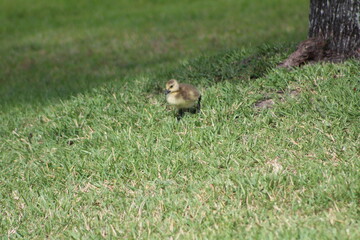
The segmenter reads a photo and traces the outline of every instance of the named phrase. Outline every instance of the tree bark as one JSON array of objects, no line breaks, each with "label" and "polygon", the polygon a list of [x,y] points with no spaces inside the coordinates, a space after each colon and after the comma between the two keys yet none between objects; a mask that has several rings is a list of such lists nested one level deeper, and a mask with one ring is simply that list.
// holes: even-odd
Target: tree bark
[{"label": "tree bark", "polygon": [[308,62],[327,61],[338,62],[350,58],[356,58],[360,59],[360,0],[310,0],[310,7],[308,39],[298,45],[298,49],[283,62],[279,66],[288,67],[299,66]]}]

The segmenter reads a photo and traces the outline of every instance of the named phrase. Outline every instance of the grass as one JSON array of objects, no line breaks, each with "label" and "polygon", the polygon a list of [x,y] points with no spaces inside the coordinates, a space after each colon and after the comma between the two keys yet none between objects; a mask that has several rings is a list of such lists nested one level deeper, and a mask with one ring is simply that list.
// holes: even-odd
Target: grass
[{"label": "grass", "polygon": [[[170,1],[123,1],[109,0],[105,2],[92,0],[93,1],[82,0],[75,3],[65,0],[53,2],[38,0],[30,2],[25,0],[0,1],[0,36],[0,82],[2,86],[0,90],[0,105],[2,109],[30,103],[27,107],[38,105],[50,104],[59,99],[68,99],[72,96],[114,80],[121,82],[130,76],[165,69],[202,54],[209,55],[225,50],[259,45],[265,42],[270,43],[281,41],[298,41],[306,37],[308,6],[300,1],[290,2],[283,0],[257,2],[226,0],[220,1],[190,0],[178,2]],[[293,24],[284,23],[283,19],[289,19]]]},{"label": "grass", "polygon": [[[205,40],[200,47],[191,29],[198,26],[192,20],[213,19],[203,30],[221,31],[222,9],[231,4],[247,4],[255,9],[256,4],[243,1],[225,1],[218,5],[215,1],[210,4],[210,12],[200,10],[201,16],[187,21],[182,30],[175,29],[174,34],[190,35],[178,37],[189,44],[181,50],[171,47],[172,53],[153,55],[150,50],[144,54],[135,47],[127,52],[139,65],[131,69],[116,70],[116,55],[124,50],[116,48],[108,50],[105,46],[96,48],[97,54],[86,57],[81,52],[64,58],[71,61],[59,62],[58,69],[52,70],[55,64],[46,54],[42,57],[31,50],[14,50],[15,55],[7,55],[1,75],[4,82],[0,132],[0,236],[4,238],[22,238],[29,239],[88,238],[161,239],[165,238],[254,239],[358,239],[360,235],[359,201],[360,197],[359,146],[360,90],[359,61],[349,61],[342,64],[317,64],[288,71],[274,67],[293,50],[294,43],[269,44],[253,47],[245,41],[246,48],[234,48],[240,41],[224,35],[224,46],[213,46]],[[66,1],[52,3],[37,1],[30,12],[46,7],[53,10],[54,19],[46,23],[37,19],[12,30],[10,21],[1,27],[7,34],[0,51],[6,51],[22,44],[27,46],[29,38],[34,37],[30,27],[39,27],[39,32],[52,30],[55,35],[68,31],[68,37],[75,38],[71,33],[72,19],[81,13],[76,24],[110,29],[116,10],[99,4],[98,12],[110,11],[89,24],[95,10],[84,2],[71,9]],[[176,122],[173,111],[166,108],[164,97],[160,92],[164,82],[171,77],[196,84],[203,94],[203,107],[201,115],[186,115],[182,121]],[[122,29],[139,26],[139,34],[147,29],[148,16],[164,9],[169,9],[168,17],[176,13],[182,16],[181,4],[168,1],[136,1],[131,14],[138,22],[118,22]],[[32,54],[45,64],[34,63],[34,68],[20,72],[10,68],[17,60]],[[52,37],[46,40],[36,37],[40,47],[49,50],[52,44],[54,56],[68,51]],[[46,74],[59,76],[44,91],[50,95],[44,96],[40,88],[44,83]],[[196,16],[203,1],[190,1],[184,8],[190,8]],[[256,103],[269,98],[275,103],[268,108],[257,108]],[[278,6],[277,13],[267,13],[275,20],[288,13]],[[171,19],[159,23],[159,28],[172,28]],[[96,29],[100,42],[105,43],[108,36]],[[96,74],[91,66],[97,66],[102,59],[106,62]],[[74,45],[83,50],[93,43],[80,42]],[[11,9],[11,3],[2,3],[13,16],[18,9]],[[228,21],[236,19],[235,10],[230,7]],[[69,18],[61,17],[64,9],[70,11]],[[225,28],[249,27],[235,24]],[[28,84],[20,88],[24,76]],[[276,27],[267,34],[276,34]],[[70,85],[56,92],[65,83]],[[153,64],[147,65],[142,63],[154,60]],[[31,89],[31,94],[27,96],[25,89]],[[78,37],[86,38],[80,30]],[[259,41],[255,34],[249,38]],[[144,39],[154,37],[151,32]],[[71,83],[82,74],[87,75]],[[250,14],[259,15],[261,10]],[[45,12],[38,10],[39,16]]]}]

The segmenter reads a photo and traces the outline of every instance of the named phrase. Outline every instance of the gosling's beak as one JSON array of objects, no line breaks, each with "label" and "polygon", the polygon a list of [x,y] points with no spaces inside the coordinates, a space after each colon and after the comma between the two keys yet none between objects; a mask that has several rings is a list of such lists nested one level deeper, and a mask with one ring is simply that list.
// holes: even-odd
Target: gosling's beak
[{"label": "gosling's beak", "polygon": [[165,94],[166,95],[170,93],[170,91],[166,89],[164,92]]}]

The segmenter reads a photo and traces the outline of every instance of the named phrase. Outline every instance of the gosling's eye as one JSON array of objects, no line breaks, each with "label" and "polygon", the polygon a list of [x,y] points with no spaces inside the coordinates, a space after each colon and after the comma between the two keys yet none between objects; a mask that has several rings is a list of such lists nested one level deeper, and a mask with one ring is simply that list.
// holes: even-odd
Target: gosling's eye
[{"label": "gosling's eye", "polygon": [[173,88],[173,84],[172,86],[171,84],[170,89]]}]

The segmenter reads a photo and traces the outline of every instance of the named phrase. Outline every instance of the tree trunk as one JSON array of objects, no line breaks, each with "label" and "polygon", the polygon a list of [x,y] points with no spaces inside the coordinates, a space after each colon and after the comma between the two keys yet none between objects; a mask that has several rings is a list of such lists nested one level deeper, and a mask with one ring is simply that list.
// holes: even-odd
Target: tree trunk
[{"label": "tree trunk", "polygon": [[338,62],[350,58],[356,58],[360,59],[360,0],[310,0],[309,30],[308,37],[310,38],[299,44],[298,49],[286,60],[279,65],[285,67],[299,66],[308,62],[327,61]]}]

